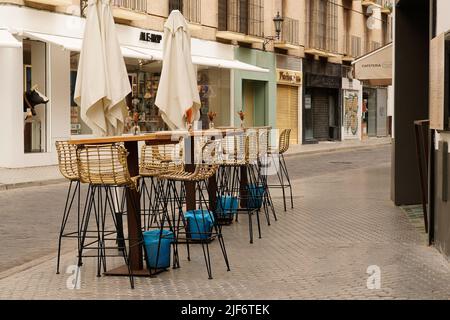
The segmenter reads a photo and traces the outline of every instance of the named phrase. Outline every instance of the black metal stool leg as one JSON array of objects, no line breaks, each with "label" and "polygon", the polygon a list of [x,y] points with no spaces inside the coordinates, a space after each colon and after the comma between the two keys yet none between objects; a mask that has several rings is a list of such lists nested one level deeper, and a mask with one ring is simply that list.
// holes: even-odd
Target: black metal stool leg
[{"label": "black metal stool leg", "polygon": [[80,244],[78,250],[78,267],[82,267],[82,259],[85,241],[86,240],[87,230],[93,205],[95,198],[95,193],[96,189],[92,186],[89,186],[88,193],[86,197],[86,201],[81,222],[81,237]]},{"label": "black metal stool leg", "polygon": [[291,209],[295,208],[294,207],[293,200],[292,185],[290,179],[289,174],[285,160],[284,156],[282,153],[281,156],[283,164],[284,171],[286,175],[286,177],[290,191]]},{"label": "black metal stool leg", "polygon": [[[78,195],[77,200],[77,213],[79,212],[79,208],[80,204],[79,200],[80,196],[79,197],[80,191],[80,182],[71,180],[67,194],[63,216],[61,224],[58,242],[57,265],[57,269],[56,273],[59,274],[60,272],[60,260],[62,240],[66,226],[75,197]],[[72,188],[74,182],[75,184],[75,188],[72,195]],[[77,228],[77,236],[79,233],[79,228]]]}]

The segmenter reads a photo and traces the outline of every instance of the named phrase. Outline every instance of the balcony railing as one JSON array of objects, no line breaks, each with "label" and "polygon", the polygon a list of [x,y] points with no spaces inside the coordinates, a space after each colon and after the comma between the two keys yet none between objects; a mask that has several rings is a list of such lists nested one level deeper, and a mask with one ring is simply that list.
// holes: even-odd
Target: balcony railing
[{"label": "balcony railing", "polygon": [[201,0],[170,0],[169,3],[169,15],[172,10],[179,10],[189,22],[200,24],[201,22]]},{"label": "balcony railing", "polygon": [[299,45],[299,20],[294,19],[286,17],[284,17],[283,25],[281,35],[281,41],[284,42],[295,45]]},{"label": "balcony railing", "polygon": [[357,58],[363,54],[362,42],[362,38],[357,36],[351,35],[348,35],[344,36],[344,52],[343,52],[345,56],[353,58]]},{"label": "balcony railing", "polygon": [[147,11],[147,1],[145,0],[112,0],[111,3],[112,6],[137,12],[142,13],[146,13]]},{"label": "balcony railing", "polygon": [[306,53],[312,52],[321,51],[337,53],[338,51],[338,6],[336,5],[335,0],[316,0],[314,1],[307,1],[306,14],[306,24],[305,28],[306,32],[306,37],[305,42],[307,49]]},{"label": "balcony railing", "polygon": [[229,31],[243,34],[258,37],[264,37],[264,9],[263,0],[219,0],[219,31]]},{"label": "balcony railing", "polygon": [[368,53],[376,50],[380,48],[383,45],[379,42],[375,41],[371,41],[366,44],[366,53]]},{"label": "balcony railing", "polygon": [[[143,20],[146,18],[147,8],[147,0],[112,0],[111,3],[113,16],[116,18],[132,21],[137,20]],[[82,6],[82,14],[85,13],[83,9],[83,3]],[[84,0],[85,4],[88,1]]]}]

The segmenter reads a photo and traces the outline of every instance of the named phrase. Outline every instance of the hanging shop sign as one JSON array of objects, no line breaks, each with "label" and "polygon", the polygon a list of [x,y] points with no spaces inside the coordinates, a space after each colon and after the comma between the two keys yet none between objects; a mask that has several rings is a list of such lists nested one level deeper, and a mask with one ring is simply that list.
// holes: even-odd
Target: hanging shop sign
[{"label": "hanging shop sign", "polygon": [[299,86],[302,84],[302,73],[297,71],[288,70],[282,69],[277,69],[277,82],[281,84],[286,84],[290,85]]},{"label": "hanging shop sign", "polygon": [[160,43],[162,39],[162,35],[158,34],[151,33],[147,32],[142,32],[141,31],[139,40],[142,41],[150,42],[155,43]]}]

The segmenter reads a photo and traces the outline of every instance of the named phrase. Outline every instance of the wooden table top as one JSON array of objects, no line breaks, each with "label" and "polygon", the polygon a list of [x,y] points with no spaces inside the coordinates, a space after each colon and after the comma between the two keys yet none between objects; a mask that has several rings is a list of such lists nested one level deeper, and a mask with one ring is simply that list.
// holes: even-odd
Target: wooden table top
[{"label": "wooden table top", "polygon": [[73,145],[98,144],[105,144],[121,142],[132,142],[145,141],[149,142],[174,143],[178,142],[180,137],[192,137],[226,135],[238,134],[244,132],[244,130],[237,128],[222,128],[218,129],[198,130],[190,132],[186,130],[170,131],[160,131],[151,133],[147,133],[135,135],[109,136],[110,137],[97,137],[78,139],[72,139],[67,142]]},{"label": "wooden table top", "polygon": [[216,128],[219,130],[231,130],[229,129],[240,130],[245,131],[253,129],[266,129],[270,130],[273,128],[270,126],[265,126],[247,127],[240,127],[224,126],[220,126]]}]

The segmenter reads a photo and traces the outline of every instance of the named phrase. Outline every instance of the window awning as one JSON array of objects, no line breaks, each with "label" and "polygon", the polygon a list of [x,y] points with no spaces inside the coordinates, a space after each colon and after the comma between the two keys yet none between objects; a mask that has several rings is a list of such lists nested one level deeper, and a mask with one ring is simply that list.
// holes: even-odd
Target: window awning
[{"label": "window awning", "polygon": [[193,55],[192,58],[193,63],[199,65],[216,67],[220,68],[235,69],[247,71],[262,72],[269,72],[269,70],[263,68],[248,64],[235,60],[230,60],[214,58],[209,57],[197,56]]},{"label": "window awning", "polygon": [[0,29],[0,47],[13,48],[21,48],[22,46],[21,42],[16,39],[8,30]]},{"label": "window awning", "polygon": [[[82,39],[78,38],[52,35],[34,32],[24,32],[24,35],[32,39],[50,43],[60,46],[67,50],[79,52],[82,46]],[[121,46],[121,50],[124,57],[130,58],[143,59],[148,59],[148,56],[144,55],[138,51],[133,50],[131,47]]]},{"label": "window awning", "polygon": [[392,43],[387,45],[369,53],[357,59],[353,62],[355,73],[355,78],[359,80],[366,81],[374,85],[388,85],[392,84],[392,62],[393,56]]},{"label": "window awning", "polygon": [[[192,55],[192,60],[194,64],[199,65],[213,67],[231,69],[235,69],[247,71],[262,72],[269,72],[269,70],[263,68],[248,64],[235,60],[231,60],[209,57],[200,56],[196,55]],[[138,47],[129,47],[134,50],[138,51],[145,55],[153,58],[150,60],[163,60],[163,55],[161,51],[157,50]]]},{"label": "window awning", "polygon": [[[269,70],[249,64],[244,63],[239,61],[193,55],[192,58],[194,64],[213,67],[231,69],[235,69],[247,71],[262,72],[269,72]],[[82,46],[82,39],[78,38],[52,35],[34,32],[24,32],[24,35],[30,38],[58,45],[67,50],[74,51],[80,51]],[[163,56],[162,51],[158,50],[127,45],[121,45],[122,55],[127,58],[133,58],[147,60],[156,60],[163,61]]]}]

